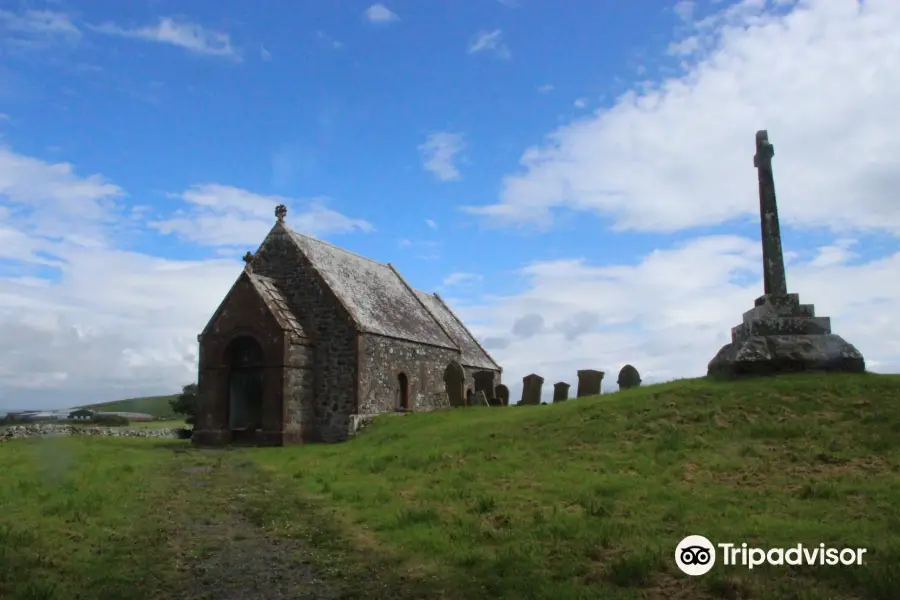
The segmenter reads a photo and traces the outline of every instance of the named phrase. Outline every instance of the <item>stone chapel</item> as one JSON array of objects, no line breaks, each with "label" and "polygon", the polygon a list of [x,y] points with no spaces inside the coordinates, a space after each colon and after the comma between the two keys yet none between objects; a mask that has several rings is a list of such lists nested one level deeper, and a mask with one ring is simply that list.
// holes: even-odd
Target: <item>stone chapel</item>
[{"label": "stone chapel", "polygon": [[291,230],[284,221],[288,209],[281,204],[275,211],[277,221],[254,255],[247,252],[244,269],[199,336],[198,410],[192,439],[195,444],[211,446],[238,443],[273,445],[312,442],[336,442],[348,439],[355,418],[393,411],[419,411],[464,404],[478,391],[493,399],[503,371],[439,295],[414,290],[391,264],[380,263]]}]

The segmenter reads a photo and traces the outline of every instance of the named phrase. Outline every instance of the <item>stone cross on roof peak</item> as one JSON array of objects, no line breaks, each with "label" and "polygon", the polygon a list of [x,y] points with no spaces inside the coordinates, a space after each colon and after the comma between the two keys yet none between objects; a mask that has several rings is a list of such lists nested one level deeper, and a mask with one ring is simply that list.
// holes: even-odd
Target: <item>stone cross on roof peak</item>
[{"label": "stone cross on roof peak", "polygon": [[279,223],[283,222],[286,216],[287,212],[287,207],[283,204],[279,204],[275,209],[275,215]]}]

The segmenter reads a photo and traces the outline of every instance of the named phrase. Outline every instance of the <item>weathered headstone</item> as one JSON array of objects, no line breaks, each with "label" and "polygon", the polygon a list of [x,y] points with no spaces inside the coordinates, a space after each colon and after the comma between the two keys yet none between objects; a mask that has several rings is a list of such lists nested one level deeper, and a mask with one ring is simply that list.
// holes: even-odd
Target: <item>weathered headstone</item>
[{"label": "weathered headstone", "polygon": [[474,393],[472,405],[477,406],[491,406],[488,402],[487,398],[483,390],[479,390]]},{"label": "weathered headstone", "polygon": [[864,358],[856,348],[831,331],[830,317],[816,317],[813,304],[800,304],[798,294],[787,292],[786,280],[772,167],[773,147],[769,142],[767,132],[763,130],[756,133],[756,152],[754,164],[758,171],[764,283],[764,295],[756,299],[754,308],[744,313],[742,323],[731,330],[731,343],[724,345],[708,365],[708,376],[731,377],[749,375],[768,375],[787,372],[822,371],[865,372]]},{"label": "weathered headstone", "polygon": [[509,391],[508,387],[502,384],[500,384],[495,387],[494,393],[496,398],[500,399],[502,406],[508,406],[509,402]]},{"label": "weathered headstone", "polygon": [[494,387],[494,382],[495,372],[485,370],[476,372],[473,374],[474,388],[476,392],[480,390],[485,392],[488,397],[492,395]]},{"label": "weathered headstone", "polygon": [[531,374],[523,377],[522,404],[529,405],[539,405],[541,400],[542,388],[544,378],[536,374]]},{"label": "weathered headstone", "polygon": [[563,382],[559,382],[554,385],[554,391],[553,402],[555,403],[567,401],[569,392],[570,384]]},{"label": "weathered headstone", "polygon": [[618,377],[617,382],[620,390],[622,390],[640,386],[642,380],[641,379],[639,373],[635,367],[627,363],[620,371]]},{"label": "weathered headstone", "polygon": [[603,371],[587,369],[577,371],[578,378],[577,397],[579,398],[587,396],[599,395],[601,391],[602,380],[605,374]]}]

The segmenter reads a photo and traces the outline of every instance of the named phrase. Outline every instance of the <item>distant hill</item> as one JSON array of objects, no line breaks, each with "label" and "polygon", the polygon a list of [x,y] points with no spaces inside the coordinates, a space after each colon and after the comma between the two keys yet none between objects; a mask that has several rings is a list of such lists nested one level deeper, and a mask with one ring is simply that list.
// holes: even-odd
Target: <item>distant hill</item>
[{"label": "distant hill", "polygon": [[85,407],[93,410],[111,412],[125,412],[144,413],[163,418],[179,418],[179,416],[172,411],[170,404],[170,400],[177,397],[177,393],[172,395],[143,397],[120,400],[97,404],[87,405]]}]

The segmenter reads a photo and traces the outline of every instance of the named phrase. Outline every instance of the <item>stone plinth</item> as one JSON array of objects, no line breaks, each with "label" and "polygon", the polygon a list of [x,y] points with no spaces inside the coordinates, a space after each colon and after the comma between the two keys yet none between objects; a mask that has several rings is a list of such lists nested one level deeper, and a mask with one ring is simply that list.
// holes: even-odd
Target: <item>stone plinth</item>
[{"label": "stone plinth", "polygon": [[813,305],[800,303],[798,294],[764,295],[756,300],[754,308],[743,314],[743,323],[731,329],[732,342],[724,346],[708,365],[708,376],[733,377],[747,375],[768,375],[781,373],[815,371],[865,372],[864,358],[855,347],[831,331],[830,318],[816,317]]}]

